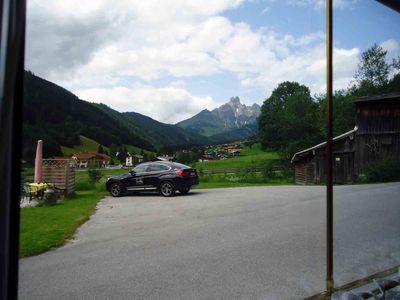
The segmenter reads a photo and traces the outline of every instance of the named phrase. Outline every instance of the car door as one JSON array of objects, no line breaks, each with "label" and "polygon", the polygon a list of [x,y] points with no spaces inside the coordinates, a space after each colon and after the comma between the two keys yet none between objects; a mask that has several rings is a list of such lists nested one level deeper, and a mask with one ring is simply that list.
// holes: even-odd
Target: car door
[{"label": "car door", "polygon": [[152,163],[154,164],[149,164],[146,174],[143,178],[144,182],[144,185],[146,189],[156,189],[158,186],[158,179],[160,175],[160,172],[162,172],[162,169],[160,164],[156,164]]},{"label": "car door", "polygon": [[148,168],[148,164],[144,165],[139,165],[133,169],[133,173],[132,171],[131,176],[128,180],[128,183],[126,189],[131,191],[138,190],[143,190],[144,188],[144,178],[146,174],[146,172]]}]

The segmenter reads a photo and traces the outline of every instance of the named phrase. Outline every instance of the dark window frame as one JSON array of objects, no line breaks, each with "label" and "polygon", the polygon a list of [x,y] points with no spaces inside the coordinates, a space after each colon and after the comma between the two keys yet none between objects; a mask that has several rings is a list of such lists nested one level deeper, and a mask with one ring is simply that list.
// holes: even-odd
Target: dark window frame
[{"label": "dark window frame", "polygon": [[18,299],[18,293],[19,224],[19,208],[20,183],[22,140],[22,116],[24,77],[24,61],[26,6],[26,0],[0,0],[0,41],[1,46],[0,53],[0,124],[1,128],[0,135],[0,272],[0,299]]},{"label": "dark window frame", "polygon": [[[17,299],[18,295],[19,219],[19,201],[15,196],[20,194],[20,172],[22,124],[24,61],[26,6],[26,0],[0,0],[0,38],[1,42],[0,59],[0,125],[2,129],[0,133],[0,254],[0,299]],[[332,14],[332,0],[326,0],[326,21],[327,37],[326,41],[327,65],[327,104],[328,108],[327,125],[327,156],[332,158]],[[327,163],[327,264],[326,290],[329,295],[333,290],[333,211],[332,202],[333,196],[332,185],[332,160],[328,158]],[[379,2],[395,10],[400,12],[400,0],[376,0]]]}]

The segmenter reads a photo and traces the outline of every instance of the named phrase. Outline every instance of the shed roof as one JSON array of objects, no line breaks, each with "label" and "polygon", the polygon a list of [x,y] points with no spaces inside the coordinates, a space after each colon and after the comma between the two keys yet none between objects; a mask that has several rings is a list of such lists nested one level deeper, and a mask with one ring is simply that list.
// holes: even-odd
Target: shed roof
[{"label": "shed roof", "polygon": [[396,99],[396,98],[400,99],[400,92],[394,92],[392,93],[384,94],[373,96],[367,96],[358,98],[353,101],[353,102],[357,103],[359,102],[376,101],[389,100]]},{"label": "shed roof", "polygon": [[[326,141],[322,143],[321,143],[309,148],[298,152],[294,154],[291,160],[292,163],[295,162],[297,157],[302,156],[302,155],[307,153],[307,152],[321,148],[325,146],[327,142]],[[356,126],[351,130],[333,138],[333,141],[336,141],[346,137],[350,136],[355,133],[358,129],[358,127]]]}]

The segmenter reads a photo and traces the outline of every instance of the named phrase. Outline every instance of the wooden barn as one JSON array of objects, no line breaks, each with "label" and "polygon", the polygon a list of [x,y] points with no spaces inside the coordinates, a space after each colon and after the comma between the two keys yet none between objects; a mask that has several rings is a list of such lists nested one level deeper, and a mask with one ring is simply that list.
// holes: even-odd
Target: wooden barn
[{"label": "wooden barn", "polygon": [[[370,162],[377,161],[391,161],[400,160],[400,92],[376,96],[357,98],[354,103],[356,109],[355,124],[354,129],[334,138],[333,149],[333,178],[335,184],[351,183],[365,172],[365,168]],[[325,150],[326,142],[325,142],[296,153],[291,160],[295,167],[295,182],[299,184],[321,183],[325,181],[326,175],[326,157]]]}]

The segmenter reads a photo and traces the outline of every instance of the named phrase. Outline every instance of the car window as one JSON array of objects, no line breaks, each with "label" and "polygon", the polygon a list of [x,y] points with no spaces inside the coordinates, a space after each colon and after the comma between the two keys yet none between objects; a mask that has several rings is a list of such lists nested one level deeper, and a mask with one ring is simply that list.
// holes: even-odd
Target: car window
[{"label": "car window", "polygon": [[192,168],[188,166],[180,163],[174,163],[174,165],[176,168],[183,169],[189,169]]},{"label": "car window", "polygon": [[147,171],[149,165],[139,165],[137,166],[132,170],[137,173],[142,173]]},{"label": "car window", "polygon": [[148,170],[146,171],[150,172],[163,171],[169,170],[169,167],[165,165],[159,164],[150,164]]},{"label": "car window", "polygon": [[160,166],[160,170],[162,171],[166,171],[170,169],[170,167],[165,165],[158,165]]},{"label": "car window", "polygon": [[161,169],[160,170],[160,165],[154,164],[150,164],[147,171],[149,172],[160,171]]}]

